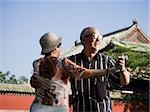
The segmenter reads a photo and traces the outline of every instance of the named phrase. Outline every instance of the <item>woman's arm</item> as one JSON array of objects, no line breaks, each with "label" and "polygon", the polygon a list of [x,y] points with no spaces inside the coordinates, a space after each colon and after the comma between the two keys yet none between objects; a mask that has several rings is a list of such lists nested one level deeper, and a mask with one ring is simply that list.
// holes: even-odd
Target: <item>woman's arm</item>
[{"label": "woman's arm", "polygon": [[30,79],[30,84],[33,88],[37,88],[41,85],[38,85],[41,83],[37,80],[36,75],[39,75],[39,71],[40,59],[37,59],[39,60],[35,60],[32,64],[33,68],[33,74]]},{"label": "woman's arm", "polygon": [[66,58],[64,58],[62,63],[64,68],[65,69],[67,74],[69,74],[69,76],[76,77],[77,79],[86,78],[92,78],[101,76],[108,75],[115,72],[116,70],[116,68],[115,67],[106,69],[88,69],[84,67],[82,67],[76,64],[70,60]]}]

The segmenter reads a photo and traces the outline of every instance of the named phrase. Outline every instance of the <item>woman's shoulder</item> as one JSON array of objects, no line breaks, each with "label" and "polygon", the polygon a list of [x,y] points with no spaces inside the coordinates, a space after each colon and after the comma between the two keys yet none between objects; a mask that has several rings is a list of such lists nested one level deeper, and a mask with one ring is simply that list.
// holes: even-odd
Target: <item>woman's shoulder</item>
[{"label": "woman's shoulder", "polygon": [[44,58],[39,58],[35,60],[34,60],[32,64],[34,66],[32,67],[39,65],[40,63],[43,59]]}]

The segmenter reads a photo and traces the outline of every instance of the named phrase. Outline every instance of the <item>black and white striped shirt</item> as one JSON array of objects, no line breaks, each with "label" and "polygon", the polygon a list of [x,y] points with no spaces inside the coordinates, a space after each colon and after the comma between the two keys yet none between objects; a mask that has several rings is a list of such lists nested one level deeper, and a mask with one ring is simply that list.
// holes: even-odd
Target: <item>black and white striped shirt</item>
[{"label": "black and white striped shirt", "polygon": [[[118,74],[114,74],[107,76],[103,76],[96,78],[91,78],[78,80],[74,78],[70,78],[72,90],[72,98],[69,99],[71,99],[70,102],[73,103],[74,112],[112,112],[111,106],[111,102],[109,96],[108,88],[113,85],[120,87],[120,79]],[[68,58],[77,64],[84,67],[92,69],[106,69],[115,66],[115,62],[109,57],[105,55],[98,52],[93,59],[92,62],[89,62],[86,56],[83,51],[81,53],[71,56]]]}]

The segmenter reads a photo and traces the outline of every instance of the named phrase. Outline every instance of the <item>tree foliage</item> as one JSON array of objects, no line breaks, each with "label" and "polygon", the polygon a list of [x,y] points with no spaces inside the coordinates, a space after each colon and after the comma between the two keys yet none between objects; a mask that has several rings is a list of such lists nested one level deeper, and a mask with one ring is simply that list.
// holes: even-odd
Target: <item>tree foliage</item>
[{"label": "tree foliage", "polygon": [[137,68],[135,67],[149,67],[150,65],[150,52],[144,52],[134,51],[129,48],[119,46],[115,46],[114,48],[106,52],[105,53],[110,56],[114,59],[117,60],[118,56],[123,54],[128,56],[128,59],[126,63],[127,67],[129,67],[134,70],[135,69]]},{"label": "tree foliage", "polygon": [[20,76],[19,80],[18,78],[18,83],[21,84],[29,82],[28,81],[28,79],[24,76]]},{"label": "tree foliage", "polygon": [[2,73],[0,70],[0,83],[4,83],[13,84],[21,84],[29,82],[28,81],[28,79],[24,76],[19,77],[19,79],[17,79],[15,75],[10,73],[10,71],[5,72],[7,73]]}]

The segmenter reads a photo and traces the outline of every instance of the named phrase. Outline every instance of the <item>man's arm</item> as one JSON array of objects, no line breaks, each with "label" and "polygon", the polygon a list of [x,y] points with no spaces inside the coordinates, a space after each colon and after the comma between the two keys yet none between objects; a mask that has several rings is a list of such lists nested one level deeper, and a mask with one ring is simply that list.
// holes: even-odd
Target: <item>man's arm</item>
[{"label": "man's arm", "polygon": [[117,62],[119,70],[120,70],[120,75],[121,73],[120,80],[122,85],[125,86],[129,84],[130,80],[130,72],[126,69],[125,64],[125,60],[124,56],[121,56],[121,58],[119,58]]},{"label": "man's arm", "polygon": [[106,75],[110,75],[110,74],[115,72],[117,69],[114,67],[106,69],[86,69],[85,68],[84,73],[82,77],[85,78],[93,78],[102,76]]},{"label": "man's arm", "polygon": [[126,70],[128,69],[123,69],[122,71],[121,69],[121,74],[120,81],[121,79],[121,84],[124,86],[128,85],[130,81],[130,73]]}]

